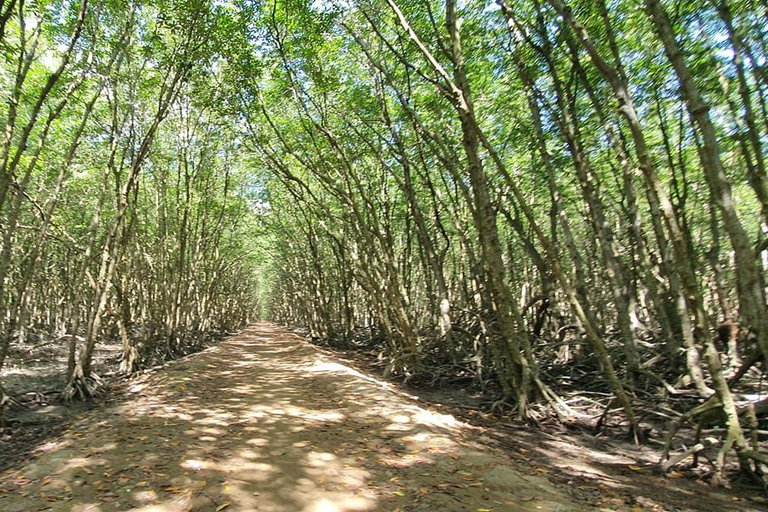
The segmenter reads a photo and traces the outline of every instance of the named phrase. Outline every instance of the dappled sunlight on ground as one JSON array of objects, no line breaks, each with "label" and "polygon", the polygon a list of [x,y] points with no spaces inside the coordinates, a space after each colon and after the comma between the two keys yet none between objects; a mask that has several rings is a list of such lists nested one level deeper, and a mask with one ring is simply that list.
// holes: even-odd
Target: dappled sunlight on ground
[{"label": "dappled sunlight on ground", "polygon": [[219,345],[134,382],[130,388],[133,398],[121,406],[91,413],[36,460],[17,471],[2,475],[4,493],[0,493],[0,511],[11,512],[34,510],[91,511],[140,510],[146,512],[238,510],[323,512],[415,510],[576,510],[580,509],[542,478],[531,475],[507,484],[496,476],[498,468],[510,462],[500,453],[468,443],[471,428],[449,416],[428,411],[393,391],[390,385],[329,359],[300,338],[263,323]]}]

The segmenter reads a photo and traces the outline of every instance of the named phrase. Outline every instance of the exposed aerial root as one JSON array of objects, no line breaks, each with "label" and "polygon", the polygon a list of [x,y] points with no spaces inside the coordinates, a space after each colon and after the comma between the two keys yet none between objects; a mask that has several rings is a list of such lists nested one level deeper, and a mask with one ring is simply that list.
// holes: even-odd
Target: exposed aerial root
[{"label": "exposed aerial root", "polygon": [[89,377],[77,376],[73,377],[67,385],[63,394],[63,398],[67,401],[75,400],[79,399],[84,400],[98,396],[103,389],[102,379],[96,374],[92,373]]}]

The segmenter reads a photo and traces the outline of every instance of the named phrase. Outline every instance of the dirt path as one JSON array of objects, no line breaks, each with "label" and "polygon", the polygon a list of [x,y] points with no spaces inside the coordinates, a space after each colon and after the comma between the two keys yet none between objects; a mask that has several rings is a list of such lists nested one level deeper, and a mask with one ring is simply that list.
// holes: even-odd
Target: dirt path
[{"label": "dirt path", "polygon": [[[217,346],[173,364],[134,383],[131,398],[123,405],[92,412],[65,434],[42,448],[38,456],[22,468],[0,474],[0,512],[141,510],[146,512],[243,510],[300,512],[385,511],[567,511],[592,510],[572,501],[567,487],[559,488],[515,461],[515,456],[473,442],[478,432],[452,418],[425,410],[384,384],[337,362],[298,337],[268,324],[259,324]],[[639,510],[608,503],[603,510]]]}]

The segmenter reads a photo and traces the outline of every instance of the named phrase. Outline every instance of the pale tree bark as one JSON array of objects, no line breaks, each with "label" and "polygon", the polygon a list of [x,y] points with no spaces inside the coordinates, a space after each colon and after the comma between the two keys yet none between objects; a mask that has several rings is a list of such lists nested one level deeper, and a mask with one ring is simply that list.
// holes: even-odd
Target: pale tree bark
[{"label": "pale tree bark", "polygon": [[[749,181],[760,203],[764,223],[768,225],[768,176],[766,172],[761,130],[757,125],[757,121],[752,99],[752,92],[745,68],[745,57],[748,52],[747,47],[737,33],[730,7],[725,0],[720,0],[716,6],[718,14],[725,25],[733,52],[732,60],[736,73],[738,85],[738,94],[743,112],[743,122],[747,127],[740,127],[740,131],[746,130],[746,137],[751,154],[748,150],[744,151]],[[754,158],[754,164],[750,160]],[[728,91],[724,91],[727,96]]]},{"label": "pale tree bark", "polygon": [[[618,103],[618,110],[629,126],[637,159],[647,185],[648,198],[652,211],[658,209],[665,223],[673,250],[675,269],[680,277],[682,294],[678,300],[683,339],[687,352],[688,369],[700,392],[705,397],[712,393],[704,382],[697,365],[698,358],[696,341],[710,337],[709,320],[703,306],[703,300],[697,279],[691,267],[689,249],[689,236],[681,229],[674,207],[663,185],[649,152],[644,131],[627,84],[617,69],[606,61],[597,50],[585,28],[576,19],[571,10],[560,0],[548,0],[572,29],[578,41],[587,51],[593,64],[609,84]],[[663,233],[657,232],[657,237],[662,244],[668,239]],[[690,313],[696,320],[691,324],[688,318]]]},{"label": "pale tree bark", "polygon": [[416,226],[416,230],[419,242],[423,248],[427,265],[436,286],[440,336],[444,338],[451,352],[451,337],[452,325],[448,287],[445,277],[442,261],[443,257],[439,254],[428,228],[422,209],[416,197],[412,174],[413,165],[402,140],[390,117],[382,89],[381,94],[381,107],[384,120],[392,136],[402,171],[403,176],[402,180],[393,172],[399,186],[405,194],[408,205]]},{"label": "pale tree bark", "polygon": [[[68,45],[63,51],[59,64],[47,78],[40,93],[34,97],[29,117],[16,141],[14,135],[16,129],[18,109],[22,98],[22,89],[35,55],[42,22],[39,22],[34,34],[32,48],[27,48],[27,38],[22,0],[18,12],[21,43],[19,49],[14,88],[10,96],[9,108],[0,155],[0,214],[4,214],[0,255],[0,299],[5,306],[14,246],[13,241],[24,201],[29,199],[27,189],[46,142],[52,125],[59,117],[85,79],[84,72],[75,78],[64,93],[62,99],[52,106],[38,137],[37,143],[31,155],[26,153],[31,137],[50,93],[66,70],[74,52],[74,48],[82,32],[88,0],[83,0],[80,4],[77,16]],[[10,338],[20,322],[18,317],[25,301],[23,287],[21,292],[13,299],[10,312],[3,306],[0,311],[0,370],[3,365],[9,349]],[[11,1],[6,12],[2,14],[3,30],[14,6]],[[29,157],[21,177],[16,176],[24,155]],[[22,275],[22,280],[27,279],[35,263],[36,255]],[[31,201],[43,217],[42,221],[47,223],[45,213],[36,202]],[[38,248],[46,233],[41,229],[37,246]],[[12,187],[13,191],[9,201],[8,192]]]},{"label": "pale tree bark", "polygon": [[16,6],[17,0],[0,0],[0,42],[2,42],[5,36],[5,31],[7,23],[13,14],[14,10]]},{"label": "pale tree bark", "polygon": [[584,147],[575,107],[576,97],[561,81],[551,53],[551,42],[545,26],[540,26],[539,30],[544,41],[540,50],[547,64],[553,84],[557,104],[550,107],[551,113],[558,122],[572,158],[582,191],[582,195],[587,205],[598,240],[613,298],[616,305],[617,320],[624,347],[631,379],[641,369],[637,347],[636,334],[632,324],[632,313],[629,308],[635,300],[630,294],[630,281],[627,268],[619,256],[614,233],[605,211],[605,206],[600,197],[599,182]]},{"label": "pale tree bark", "polygon": [[722,218],[723,224],[735,254],[735,268],[738,286],[740,312],[746,326],[754,333],[758,346],[768,361],[768,317],[765,313],[766,303],[762,279],[762,268],[737,212],[731,186],[722,163],[716,131],[709,114],[709,106],[705,103],[681,52],[672,25],[665,11],[658,0],[645,0],[646,6],[662,41],[668,58],[678,78],[681,92],[691,116],[695,121],[702,139],[702,147],[699,153],[706,179]]},{"label": "pale tree bark", "polygon": [[66,70],[74,53],[75,47],[81,36],[88,4],[87,0],[82,0],[79,6],[78,13],[68,45],[61,55],[61,60],[56,68],[47,78],[41,90],[32,103],[32,107],[27,122],[23,127],[13,153],[11,149],[14,144],[14,133],[16,126],[17,115],[23,86],[27,77],[29,69],[35,57],[39,34],[42,29],[42,20],[36,26],[32,48],[28,50],[24,42],[26,38],[25,30],[24,13],[20,6],[18,14],[22,41],[20,52],[14,89],[11,96],[10,109],[5,128],[5,134],[0,152],[0,212],[2,212],[6,202],[6,197],[17,168],[28,146],[30,137],[36,125],[48,97]]},{"label": "pale tree bark", "polygon": [[[130,197],[136,186],[139,173],[148,155],[158,129],[176,98],[189,70],[188,63],[181,61],[166,76],[166,81],[160,91],[157,108],[136,152],[132,158],[125,183],[120,187],[116,198],[117,204],[116,217],[108,231],[102,246],[98,273],[94,283],[95,299],[87,319],[85,334],[72,369],[64,395],[70,398],[78,395],[86,397],[94,393],[98,387],[98,378],[92,371],[92,357],[111,289],[115,271],[125,250],[126,236],[124,236],[129,207],[131,203]],[[111,172],[109,164],[105,176]]]},{"label": "pale tree bark", "polygon": [[[589,317],[574,287],[562,269],[550,242],[538,224],[532,211],[520,189],[511,178],[509,173],[501,159],[489,142],[483,137],[483,145],[490,154],[499,172],[506,178],[520,209],[524,214],[549,260],[553,271],[566,297],[574,315],[583,327],[587,338],[597,353],[606,379],[614,394],[619,405],[626,413],[634,436],[638,440],[642,438],[638,423],[628,395],[617,376],[612,362],[604,343],[599,334],[594,319]],[[506,3],[502,2],[500,6],[507,12],[509,27],[514,35],[516,30],[512,18],[511,11]]]},{"label": "pale tree bark", "polygon": [[[696,339],[705,347],[705,357],[712,375],[714,389],[723,406],[727,421],[729,435],[732,439],[741,458],[745,452],[746,442],[739,421],[732,394],[723,376],[719,355],[714,344],[707,315],[704,310],[702,297],[695,275],[689,265],[688,249],[685,235],[680,228],[671,202],[659,178],[648,151],[645,135],[626,82],[617,71],[600,55],[584,27],[576,19],[571,9],[565,6],[562,0],[547,0],[571,28],[579,41],[589,54],[592,62],[608,82],[619,104],[619,110],[629,124],[635,145],[636,154],[654,200],[660,204],[675,254],[676,268],[680,275],[685,293],[684,299],[695,318],[694,330]],[[695,350],[692,339],[685,338],[688,350]],[[685,330],[686,318],[680,316]]]},{"label": "pale tree bark", "polygon": [[[386,329],[398,355],[391,361],[387,370],[408,373],[418,368],[419,362],[420,342],[409,307],[410,300],[399,274],[391,240],[387,238],[386,227],[381,221],[366,186],[346,152],[339,136],[312,114],[310,107],[323,116],[326,114],[318,103],[301,86],[288,59],[277,22],[273,15],[270,34],[276,45],[295,100],[305,120],[303,127],[308,136],[313,137],[318,133],[329,146],[330,152],[338,161],[334,163],[344,170],[338,182],[330,177],[335,173],[332,168],[326,169],[299,157],[291,149],[272,122],[262,104],[262,110],[268,123],[286,151],[293,153],[306,169],[319,180],[328,191],[336,196],[349,207],[356,221],[351,227],[351,231],[357,235],[362,242],[357,250],[352,252],[353,260],[357,262],[357,275],[363,278],[358,281],[374,299],[379,319]],[[320,152],[318,156],[324,166],[332,166],[327,154]],[[315,152],[319,151],[318,141],[313,141]]]},{"label": "pale tree bark", "polygon": [[[452,80],[445,80],[455,96],[453,102],[462,127],[462,138],[474,203],[474,216],[484,268],[484,277],[492,303],[496,312],[496,319],[504,345],[502,359],[508,357],[507,365],[518,402],[518,417],[525,417],[528,413],[527,409],[532,382],[530,362],[522,354],[529,342],[523,328],[520,307],[505,280],[504,268],[495,212],[488,187],[488,181],[480,156],[480,139],[469,81],[467,77],[461,39],[460,22],[454,0],[446,0],[446,22],[450,38],[450,51],[454,67]],[[393,1],[388,0],[400,19],[401,24],[417,44],[421,44]]]}]

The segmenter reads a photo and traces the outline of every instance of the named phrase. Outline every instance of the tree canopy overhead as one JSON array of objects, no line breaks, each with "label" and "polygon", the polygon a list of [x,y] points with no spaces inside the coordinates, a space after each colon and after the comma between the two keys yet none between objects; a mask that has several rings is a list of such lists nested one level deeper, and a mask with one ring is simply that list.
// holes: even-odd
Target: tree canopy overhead
[{"label": "tree canopy overhead", "polygon": [[608,392],[605,410],[641,441],[648,418],[646,403],[681,396],[666,443],[684,422],[716,409],[726,430],[714,471],[723,472],[726,452],[734,448],[743,471],[758,474],[765,459],[756,436],[763,399],[745,400],[742,394],[761,376],[768,351],[765,268],[768,263],[768,176],[765,165],[768,136],[768,39],[765,0],[543,0],[507,1],[304,0],[226,1],[180,0],[42,1],[0,0],[0,76],[4,98],[0,111],[0,370],[11,346],[45,336],[68,346],[67,395],[87,396],[99,388],[91,357],[102,337],[118,337],[122,345],[121,370],[131,374],[152,360],[181,354],[205,332],[235,329],[260,316],[307,329],[309,336],[328,344],[374,348],[386,373],[419,384],[458,383],[493,386],[498,410],[512,410],[520,420],[580,419],[578,400],[588,392]]}]

